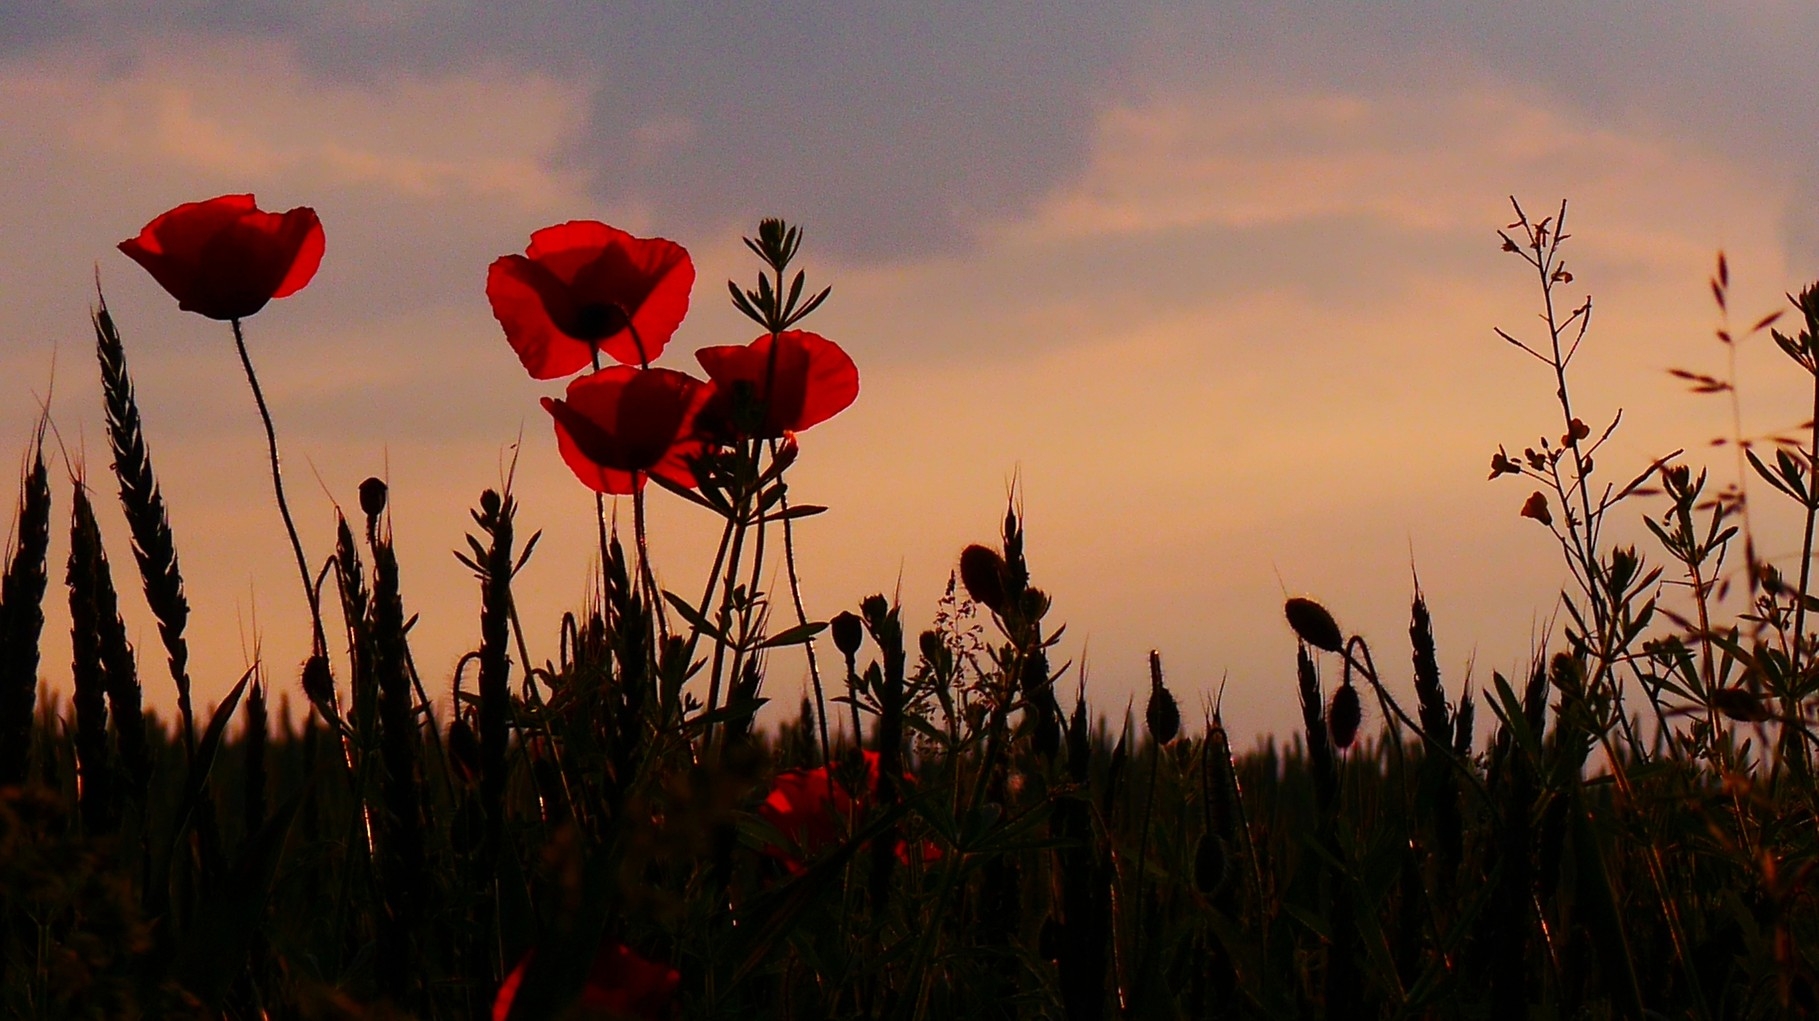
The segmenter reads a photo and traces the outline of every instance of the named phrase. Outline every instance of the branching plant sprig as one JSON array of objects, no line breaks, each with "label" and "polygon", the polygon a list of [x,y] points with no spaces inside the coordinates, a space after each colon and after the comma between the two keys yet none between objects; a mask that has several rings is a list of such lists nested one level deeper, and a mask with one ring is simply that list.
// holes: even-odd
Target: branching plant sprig
[{"label": "branching plant sprig", "polygon": [[[737,438],[723,451],[708,454],[694,467],[700,490],[693,492],[653,476],[665,488],[720,515],[726,523],[701,601],[692,607],[670,593],[665,598],[702,635],[715,639],[705,711],[711,719],[720,707],[722,685],[739,676],[747,656],[781,645],[805,644],[815,697],[824,761],[830,756],[825,695],[812,637],[826,625],[809,620],[801,594],[792,521],[821,512],[825,507],[790,504],[783,476],[800,452],[792,434],[770,439],[764,427],[769,409],[747,388],[731,394],[730,424]],[[805,297],[806,274],[799,269],[784,283],[802,242],[803,231],[778,218],[761,220],[757,238],[745,237],[743,242],[765,265],[754,288],[742,289],[733,281],[727,282],[734,306],[771,335],[763,392],[770,395],[778,367],[779,337],[821,306],[832,291],[828,287]],[[797,624],[777,636],[764,637],[764,622],[770,606],[764,582],[767,524],[782,525],[785,566]]]},{"label": "branching plant sprig", "polygon": [[1592,428],[1574,411],[1567,372],[1589,330],[1593,305],[1589,295],[1569,311],[1562,311],[1561,290],[1575,281],[1560,250],[1570,235],[1565,229],[1567,207],[1563,201],[1557,215],[1532,221],[1512,197],[1516,219],[1499,232],[1504,251],[1520,256],[1534,271],[1541,293],[1545,340],[1534,344],[1499,328],[1496,335],[1545,365],[1551,373],[1564,429],[1557,445],[1543,435],[1537,446],[1526,448],[1518,461],[1501,446],[1491,460],[1490,479],[1511,475],[1534,479],[1540,486],[1526,500],[1520,513],[1547,526],[1559,543],[1578,595],[1563,597],[1562,604],[1571,619],[1567,637],[1577,653],[1589,660],[1588,685],[1612,688],[1610,720],[1624,729],[1633,753],[1643,750],[1624,711],[1614,669],[1626,660],[1655,613],[1655,585],[1660,572],[1647,569],[1633,547],[1605,551],[1601,533],[1609,509],[1640,491],[1678,452],[1656,460],[1622,487],[1608,483],[1594,496],[1595,456],[1622,421],[1618,410],[1594,441]]}]

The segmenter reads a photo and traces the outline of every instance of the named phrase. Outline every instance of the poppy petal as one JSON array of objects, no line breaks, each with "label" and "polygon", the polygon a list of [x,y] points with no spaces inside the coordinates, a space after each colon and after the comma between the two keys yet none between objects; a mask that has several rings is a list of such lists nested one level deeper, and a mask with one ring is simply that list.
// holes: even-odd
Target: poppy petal
[{"label": "poppy petal", "polygon": [[308,284],[318,270],[325,251],[325,236],[315,210],[308,207],[297,207],[284,214],[284,233],[287,239],[294,239],[294,252],[289,269],[272,297],[281,298],[295,293]]},{"label": "poppy petal", "polygon": [[792,430],[799,431],[832,418],[855,401],[859,391],[859,378],[856,364],[837,344],[816,334],[792,330],[807,355],[802,401]]},{"label": "poppy petal", "polygon": [[598,451],[600,442],[599,428],[562,400],[545,397],[541,402],[554,421],[559,454],[575,476],[585,485],[597,492],[612,495],[630,495],[642,487],[643,479],[635,473],[605,466],[590,458],[576,438],[578,434],[590,441],[589,445]]},{"label": "poppy petal", "polygon": [[552,321],[537,282],[548,273],[524,256],[509,255],[497,259],[489,269],[486,291],[495,317],[504,329],[507,339],[529,374],[536,379],[552,379],[575,374],[593,363],[590,345],[564,334]]}]

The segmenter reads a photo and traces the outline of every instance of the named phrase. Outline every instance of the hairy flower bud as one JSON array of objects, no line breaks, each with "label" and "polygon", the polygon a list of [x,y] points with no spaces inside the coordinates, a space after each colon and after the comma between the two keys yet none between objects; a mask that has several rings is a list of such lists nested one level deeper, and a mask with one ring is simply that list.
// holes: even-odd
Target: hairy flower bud
[{"label": "hairy flower bud", "polygon": [[1330,652],[1341,652],[1344,644],[1344,636],[1332,615],[1320,604],[1310,599],[1295,597],[1287,600],[1285,604],[1285,614],[1290,625],[1300,639],[1313,647]]},{"label": "hairy flower bud", "polygon": [[1006,565],[1001,555],[995,550],[979,544],[971,544],[961,552],[959,568],[962,582],[971,600],[1001,614],[1007,609],[1008,603],[1005,584]]},{"label": "hairy flower bud", "polygon": [[335,697],[334,684],[329,662],[326,656],[318,654],[310,657],[305,663],[302,673],[302,685],[307,697],[327,715],[331,712]]},{"label": "hairy flower bud", "polygon": [[856,657],[864,638],[864,624],[858,616],[848,611],[842,611],[830,620],[830,628],[835,646],[849,659]]},{"label": "hairy flower bud", "polygon": [[1334,745],[1340,749],[1347,749],[1354,743],[1362,720],[1362,703],[1356,687],[1348,681],[1335,690],[1327,715],[1328,726]]},{"label": "hairy flower bud", "polygon": [[475,782],[481,773],[482,750],[480,740],[465,716],[457,715],[450,726],[448,735],[449,755],[458,776],[465,783]]},{"label": "hairy flower bud", "polygon": [[1223,841],[1214,833],[1204,831],[1197,842],[1194,858],[1194,879],[1197,889],[1204,895],[1210,896],[1223,886],[1226,875],[1226,855]]},{"label": "hairy flower bud", "polygon": [[386,507],[388,491],[387,484],[379,478],[370,477],[359,484],[359,503],[362,510],[369,519],[378,517]]}]

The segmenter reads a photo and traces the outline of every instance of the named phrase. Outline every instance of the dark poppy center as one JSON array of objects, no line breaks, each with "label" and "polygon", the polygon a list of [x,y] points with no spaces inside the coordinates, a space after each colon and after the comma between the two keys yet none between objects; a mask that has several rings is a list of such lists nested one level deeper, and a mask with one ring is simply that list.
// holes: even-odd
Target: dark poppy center
[{"label": "dark poppy center", "polygon": [[576,339],[588,341],[598,341],[618,333],[627,326],[628,320],[621,308],[616,305],[600,302],[588,302],[577,307],[573,319],[567,332]]}]

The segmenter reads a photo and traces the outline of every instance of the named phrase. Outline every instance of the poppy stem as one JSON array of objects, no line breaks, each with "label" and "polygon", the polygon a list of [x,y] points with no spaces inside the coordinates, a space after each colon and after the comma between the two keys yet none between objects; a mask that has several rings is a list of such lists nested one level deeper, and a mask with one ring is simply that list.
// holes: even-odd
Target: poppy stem
[{"label": "poppy stem", "polygon": [[[782,523],[786,570],[793,604],[800,627],[808,623],[802,596],[795,555],[788,498],[786,490],[781,496],[779,506]],[[816,700],[824,764],[831,762],[826,704],[821,676],[819,672],[814,640],[812,636],[805,644],[812,684]],[[770,443],[773,459],[776,455],[777,443],[773,439]]]},{"label": "poppy stem", "polygon": [[[739,480],[739,496],[734,502],[730,548],[723,578],[719,612],[713,622],[723,633],[731,624],[734,599],[747,528],[754,504],[754,487],[746,479],[756,476],[756,468],[748,463],[756,460],[755,443],[750,451],[741,440],[738,446],[739,467],[736,473]],[[717,707],[725,663],[726,641],[717,639],[710,676],[708,696],[705,712],[711,715]],[[713,731],[711,725],[703,733],[703,747],[710,745]]]},{"label": "poppy stem", "polygon": [[602,493],[596,491],[594,495],[596,503],[596,520],[598,535],[601,577],[601,604],[603,608],[609,604],[607,596],[607,576],[609,557],[609,542],[604,497]]},{"label": "poppy stem", "polygon": [[308,565],[283,488],[278,448],[272,419],[244,340],[242,324],[239,317],[230,320],[237,350],[251,388],[266,435],[275,496],[288,535],[312,618],[313,636],[312,655],[326,654],[327,649],[318,594],[311,583]]},{"label": "poppy stem", "polygon": [[[600,491],[595,490],[596,511],[601,577],[601,604],[603,608],[610,604],[607,591],[608,583],[609,542],[604,497]],[[589,343],[593,372],[599,372],[602,367],[599,347],[597,343]]]},{"label": "poppy stem", "polygon": [[[641,336],[628,316],[625,328],[631,337],[637,351],[641,368],[649,370],[650,366],[647,351]],[[598,370],[598,348],[595,349],[596,370]]]},{"label": "poppy stem", "polygon": [[[667,637],[670,632],[665,608],[650,565],[648,542],[645,521],[644,492],[643,479],[636,472],[633,486],[635,543],[639,560],[640,581],[646,588],[646,597],[655,610],[661,635]],[[626,330],[632,338],[637,351],[641,368],[647,371],[650,367],[647,350],[640,334],[628,315],[626,319]],[[599,370],[599,353],[596,347],[594,352],[595,370]]]},{"label": "poppy stem", "polygon": [[646,526],[644,481],[646,473],[635,473],[633,500],[635,543],[639,560],[640,582],[646,590],[646,597],[655,611],[661,636],[667,638],[670,631],[662,598],[655,581],[650,559]]}]

